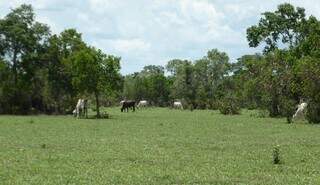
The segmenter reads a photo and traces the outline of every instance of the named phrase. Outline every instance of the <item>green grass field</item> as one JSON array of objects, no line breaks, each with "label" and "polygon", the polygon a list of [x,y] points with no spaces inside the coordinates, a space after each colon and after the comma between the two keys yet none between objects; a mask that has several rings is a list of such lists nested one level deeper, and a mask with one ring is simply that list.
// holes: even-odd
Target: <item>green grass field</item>
[{"label": "green grass field", "polygon": [[[91,119],[76,119],[71,116],[0,116],[0,184],[76,184],[211,184],[313,184],[320,184],[320,126],[305,124],[286,124],[285,119],[260,118],[251,117],[249,111],[244,111],[242,115],[232,116],[225,116],[213,111],[184,111],[155,108],[126,113],[122,113],[118,109],[107,109],[112,118],[99,120]],[[275,145],[280,145],[280,156],[283,164],[273,165],[272,152]]]}]

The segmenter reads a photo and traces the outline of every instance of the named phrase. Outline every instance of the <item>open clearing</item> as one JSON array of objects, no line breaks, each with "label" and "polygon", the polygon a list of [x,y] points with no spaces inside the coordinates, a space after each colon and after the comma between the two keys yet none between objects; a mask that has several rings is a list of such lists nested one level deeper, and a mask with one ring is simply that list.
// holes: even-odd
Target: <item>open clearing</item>
[{"label": "open clearing", "polygon": [[[121,113],[119,108],[106,109],[111,114],[111,118],[102,120],[88,119],[76,119],[71,116],[0,116],[0,184],[168,184],[320,184],[320,129],[319,125],[301,124],[286,124],[285,119],[262,118],[251,117],[249,111],[244,111],[242,115],[232,116],[225,116],[213,111],[182,111],[163,108],[152,108],[135,112]],[[283,163],[279,165],[272,164],[272,153],[274,146],[280,144],[280,156]]]}]

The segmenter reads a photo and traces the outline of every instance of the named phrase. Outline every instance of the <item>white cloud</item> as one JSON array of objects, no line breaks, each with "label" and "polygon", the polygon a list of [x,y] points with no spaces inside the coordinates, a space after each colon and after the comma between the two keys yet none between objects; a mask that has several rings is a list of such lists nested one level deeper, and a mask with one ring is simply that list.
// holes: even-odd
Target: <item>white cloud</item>
[{"label": "white cloud", "polygon": [[117,51],[122,52],[144,52],[149,50],[150,48],[150,44],[140,39],[116,39],[118,40],[113,40],[111,43]]},{"label": "white cloud", "polygon": [[48,25],[53,33],[58,33],[61,29],[57,24],[48,17],[44,16],[40,16],[42,17],[37,17],[36,19],[37,21]]}]

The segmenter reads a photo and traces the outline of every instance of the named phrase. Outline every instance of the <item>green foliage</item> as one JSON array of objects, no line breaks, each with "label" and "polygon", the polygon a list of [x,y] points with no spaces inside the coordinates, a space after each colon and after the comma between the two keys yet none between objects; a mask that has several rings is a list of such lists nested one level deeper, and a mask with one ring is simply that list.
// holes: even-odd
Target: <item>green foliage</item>
[{"label": "green foliage", "polygon": [[229,58],[225,52],[221,52],[216,49],[211,49],[213,50],[208,51],[206,56],[201,59],[197,60],[193,62],[184,60],[175,60],[169,61],[167,65],[167,69],[171,72],[173,81],[172,85],[172,89],[170,95],[172,99],[177,100],[183,100],[187,105],[190,109],[198,108],[203,109],[209,108],[213,109],[217,108],[218,100],[224,92],[223,91],[227,88],[223,88],[225,79],[229,75],[229,71],[231,66],[229,62]]},{"label": "green foliage", "polygon": [[189,62],[188,60],[172,59],[174,60],[170,60],[167,64],[166,66],[166,70],[174,76],[176,75],[179,68],[188,64]]},{"label": "green foliage", "polygon": [[[31,114],[40,112],[47,113],[63,113],[72,112],[76,101],[80,93],[85,93],[99,92],[104,91],[103,97],[108,96],[114,96],[115,92],[121,90],[121,78],[119,74],[119,70],[120,66],[119,62],[120,58],[106,55],[97,50],[86,55],[80,52],[88,49],[81,36],[75,29],[66,29],[58,35],[51,35],[49,27],[46,25],[35,21],[36,19],[32,6],[24,4],[14,9],[2,19],[0,19],[0,75],[1,79],[0,86],[0,113],[19,114]],[[97,60],[107,61],[98,69],[95,63]],[[77,68],[69,67],[73,65],[72,60],[77,60]],[[90,69],[90,73],[82,74],[81,70],[87,72],[85,69]],[[101,78],[107,79],[103,85]],[[84,57],[85,62],[81,63],[81,57]]]},{"label": "green foliage", "polygon": [[296,108],[297,102],[291,98],[284,96],[282,96],[280,100],[280,105],[279,107],[280,111],[280,115],[285,116],[287,119],[287,123],[292,123],[292,117],[296,110]]},{"label": "green foliage", "polygon": [[66,66],[63,61],[67,60],[73,53],[85,48],[86,44],[82,40],[81,34],[73,29],[67,29],[62,32],[58,35],[54,35],[50,37],[49,42],[49,46],[45,55],[45,59],[47,62],[47,73],[46,80],[47,82],[44,87],[45,90],[44,101],[50,109],[53,109],[55,113],[64,113],[69,110],[72,110],[76,101],[77,92],[75,88],[72,83],[72,76],[67,70]]},{"label": "green foliage", "polygon": [[79,93],[83,95],[85,94],[94,95],[96,101],[96,105],[97,117],[100,117],[99,106],[100,108],[100,95],[115,89],[120,78],[119,70],[120,70],[120,57],[109,56],[94,48],[86,48],[73,53],[64,62],[68,70],[72,77],[72,85],[76,88]]},{"label": "green foliage", "polygon": [[[258,85],[260,91],[262,90],[261,98],[260,108],[265,108],[269,110],[271,116],[285,116],[291,123],[291,115],[294,111],[294,104],[297,104],[298,100],[303,97],[309,101],[314,103],[315,107],[320,102],[318,98],[320,75],[319,70],[318,59],[320,51],[318,45],[320,38],[320,23],[315,17],[311,16],[307,18],[303,8],[296,8],[287,3],[279,5],[275,12],[265,12],[258,25],[250,27],[247,31],[247,37],[249,42],[249,46],[256,47],[261,43],[266,43],[265,49],[264,62],[260,67],[262,69],[256,77],[247,84],[254,84]],[[308,113],[308,118],[310,122],[318,122],[317,113]],[[278,49],[280,44],[283,49]],[[314,107],[317,112],[318,108]]]},{"label": "green foliage", "polygon": [[301,87],[304,97],[308,97],[307,118],[311,123],[320,123],[320,69],[320,64],[318,59],[317,58],[309,57],[305,57],[300,60],[296,70],[297,75],[301,81]]},{"label": "green foliage", "polygon": [[227,115],[241,114],[240,113],[241,109],[240,104],[238,98],[231,94],[228,94],[219,101],[219,109],[220,113]]},{"label": "green foliage", "polygon": [[[6,106],[4,106],[4,112],[17,114],[22,113],[28,113],[32,107],[36,107],[40,108],[42,106],[38,99],[39,95],[31,93],[37,91],[42,82],[42,81],[36,78],[37,71],[41,68],[41,61],[43,52],[47,45],[47,42],[50,35],[49,28],[45,25],[35,21],[35,16],[31,5],[26,5],[24,4],[14,9],[2,19],[0,19],[0,57],[7,65],[11,74],[6,75],[7,82],[2,84],[4,89],[2,96],[6,98]],[[22,88],[25,92],[20,92]]]},{"label": "green foliage", "polygon": [[259,23],[247,29],[247,37],[250,47],[265,46],[263,54],[247,55],[240,57],[236,63],[230,63],[227,53],[215,49],[209,50],[205,56],[197,60],[191,61],[178,59],[170,60],[165,67],[151,65],[147,66],[141,71],[124,77],[119,74],[120,64],[120,58],[104,54],[99,50],[89,46],[82,40],[82,35],[74,29],[67,29],[56,35],[51,35],[49,27],[37,21],[32,6],[24,4],[12,10],[0,20],[0,113],[14,114],[43,113],[53,113],[60,114],[72,112],[77,98],[85,96],[96,98],[94,104],[98,113],[100,104],[110,106],[122,99],[147,100],[154,106],[166,106],[171,105],[173,101],[178,100],[191,110],[198,109],[216,109],[221,108],[222,112],[231,113],[237,112],[238,108],[258,109],[268,111],[272,117],[286,117],[289,123],[298,100],[302,98],[312,105],[307,115],[308,122],[319,122],[318,113],[320,102],[319,94],[320,90],[320,68],[318,60],[320,56],[320,22],[313,16],[305,16],[305,9],[285,3],[279,5],[275,11],[263,13]]},{"label": "green foliage", "polygon": [[281,163],[280,152],[280,146],[278,145],[274,147],[273,152],[273,164],[280,164]]},{"label": "green foliage", "polygon": [[274,12],[266,12],[262,14],[263,18],[260,19],[259,24],[251,27],[247,29],[247,38],[249,42],[249,47],[257,47],[263,41],[266,45],[264,50],[268,52],[277,49],[279,46],[279,40],[283,45],[288,44],[289,48],[291,48],[298,45],[304,35],[299,33],[303,30],[301,30],[306,20],[305,17],[305,10],[301,7],[296,8],[290,4],[286,3],[279,5],[277,10]]},{"label": "green foliage", "polygon": [[310,101],[308,104],[307,108],[307,112],[306,116],[308,121],[311,123],[320,123],[320,105],[318,100],[318,102]]},{"label": "green foliage", "polygon": [[164,68],[160,66],[148,65],[150,66],[145,66],[141,72],[126,76],[124,82],[123,97],[126,99],[132,99],[137,101],[142,100],[148,100],[151,105],[162,106],[166,106],[169,101],[169,83],[164,73]]},{"label": "green foliage", "polygon": [[235,91],[240,92],[238,97],[241,97],[241,102],[242,106],[246,107],[249,109],[256,109],[260,107],[261,108],[263,96],[263,91],[261,91],[262,87],[261,88],[262,83],[260,83],[260,79],[258,78],[262,72],[265,61],[263,56],[258,54],[254,54],[256,55],[245,55],[238,59],[237,63],[234,63],[232,67],[233,77],[234,83],[238,85],[238,89]]},{"label": "green foliage", "polygon": [[195,95],[196,89],[195,84],[194,71],[193,64],[190,62],[180,66],[177,70],[177,74],[174,81],[172,86],[171,97],[176,100],[183,100],[184,104],[187,104],[190,108],[194,106],[195,100]]}]

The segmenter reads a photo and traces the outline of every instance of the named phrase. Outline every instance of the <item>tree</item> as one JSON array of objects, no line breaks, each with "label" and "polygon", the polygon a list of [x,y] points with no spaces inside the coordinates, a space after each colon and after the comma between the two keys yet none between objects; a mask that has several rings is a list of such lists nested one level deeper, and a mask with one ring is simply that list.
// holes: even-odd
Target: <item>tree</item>
[{"label": "tree", "polygon": [[167,104],[169,100],[169,84],[167,79],[164,73],[164,68],[161,66],[149,65],[145,66],[141,72],[137,72],[133,74],[125,76],[124,89],[124,97],[131,99],[137,100],[137,101],[145,99],[149,101],[152,105],[163,106]]},{"label": "tree", "polygon": [[180,67],[188,64],[190,62],[187,60],[174,59],[172,60],[171,60],[167,63],[166,68],[166,69],[172,76],[176,76],[177,71],[179,68]]},{"label": "tree", "polygon": [[[271,116],[286,116],[289,122],[294,109],[294,104],[297,104],[300,98],[303,98],[310,102],[310,110],[316,111],[307,115],[310,122],[320,122],[320,120],[317,115],[320,108],[320,101],[317,97],[318,88],[316,88],[319,74],[317,70],[310,70],[318,67],[316,62],[320,55],[319,45],[320,35],[320,23],[315,17],[311,16],[306,18],[304,9],[287,4],[278,5],[278,9],[274,12],[265,12],[258,25],[250,27],[247,31],[247,37],[249,42],[249,46],[256,47],[261,43],[265,43],[265,63],[261,72],[258,76],[259,82],[262,86],[266,104],[270,112]],[[306,78],[311,74],[313,74],[312,78]]]},{"label": "tree", "polygon": [[21,71],[22,66],[20,64],[26,57],[32,53],[36,54],[35,53],[46,39],[48,39],[49,35],[49,28],[45,25],[34,21],[35,16],[31,5],[24,4],[19,7],[11,11],[4,19],[0,20],[0,41],[2,44],[2,48],[3,54],[6,58],[10,58],[10,62],[12,66],[12,70],[14,75],[14,84],[17,85],[18,72]]},{"label": "tree", "polygon": [[196,94],[198,105],[202,108],[217,108],[218,103],[218,99],[226,93],[221,91],[221,85],[223,85],[223,82],[228,75],[230,67],[228,55],[224,52],[220,52],[218,49],[213,49],[208,51],[206,56],[199,60],[195,61],[194,68],[195,72],[195,83],[197,91],[197,96]]},{"label": "tree", "polygon": [[183,101],[183,103],[189,105],[190,109],[194,109],[196,106],[195,98],[196,94],[195,84],[194,77],[194,70],[192,62],[187,61],[189,62],[184,62],[184,64],[179,65],[176,70],[176,75],[172,86],[171,97],[174,99]]},{"label": "tree", "polygon": [[168,100],[169,92],[167,80],[165,76],[164,75],[164,67],[160,66],[150,65],[144,67],[144,69],[140,72],[139,77],[145,80],[143,81],[146,85],[145,89],[147,90],[145,98],[148,98],[151,102],[152,104],[160,106],[164,106]]},{"label": "tree", "polygon": [[[40,97],[30,92],[39,92],[32,89],[38,87],[41,83],[36,77],[37,71],[42,67],[42,55],[44,52],[47,45],[47,41],[50,35],[50,29],[45,25],[35,21],[35,16],[31,5],[26,5],[24,4],[13,10],[1,20],[0,18],[0,54],[4,61],[9,64],[9,67],[12,72],[12,86],[10,94],[12,95],[12,99],[8,102],[12,108],[7,112],[16,113],[27,113],[30,108],[36,106],[41,106],[34,100]],[[24,91],[19,90],[24,88]]]},{"label": "tree", "polygon": [[236,63],[235,62],[232,66],[233,79],[238,86],[237,92],[238,91],[241,101],[242,106],[251,109],[261,108],[263,95],[265,93],[261,90],[262,88],[259,77],[262,73],[264,69],[265,61],[265,57],[259,54],[254,55],[245,55],[239,58]]},{"label": "tree", "polygon": [[100,118],[100,96],[104,93],[109,91],[113,91],[117,85],[117,82],[120,81],[120,76],[119,72],[120,68],[120,58],[109,55],[102,53],[102,51],[92,47],[89,47],[76,52],[75,52],[68,57],[65,62],[69,67],[69,71],[71,72],[72,76],[72,83],[77,90],[82,94],[86,93],[94,95],[96,102],[96,107],[97,117]]},{"label": "tree", "polygon": [[9,86],[10,88],[10,83],[9,83],[11,79],[9,78],[11,77],[10,73],[10,69],[7,63],[5,63],[1,58],[0,61],[0,97],[0,113],[5,113],[8,108],[7,106],[9,101],[9,97],[8,97],[10,90],[8,93]]},{"label": "tree", "polygon": [[261,42],[265,42],[265,47],[264,51],[267,52],[272,51],[277,48],[279,48],[279,40],[282,45],[286,45],[290,48],[296,47],[305,36],[302,32],[303,26],[306,21],[305,16],[305,9],[300,7],[296,8],[290,4],[284,3],[285,4],[280,4],[275,12],[266,12],[262,14],[264,16],[260,20],[258,24],[251,27],[247,29],[247,38],[249,42],[249,47],[257,47]]},{"label": "tree", "polygon": [[68,73],[65,65],[63,62],[75,52],[79,51],[87,47],[83,40],[80,33],[73,29],[67,29],[62,32],[58,35],[54,35],[50,37],[49,42],[49,46],[44,57],[46,61],[47,77],[46,78],[47,83],[45,86],[46,94],[44,99],[49,109],[54,109],[54,112],[59,113],[65,113],[67,109],[67,111],[71,111],[74,105],[76,94],[77,93],[72,84],[72,74]]},{"label": "tree", "polygon": [[307,57],[303,57],[303,58],[299,60],[299,63],[296,69],[296,73],[302,83],[302,90],[304,97],[308,97],[307,118],[311,123],[320,123],[320,63],[318,58],[314,58],[309,56]]}]

